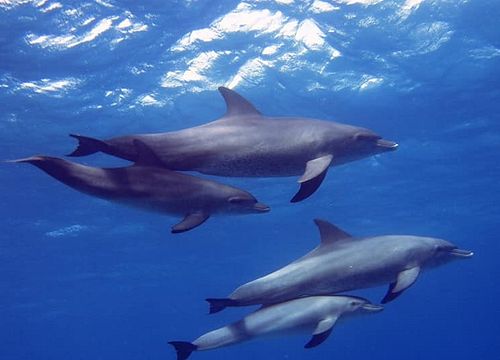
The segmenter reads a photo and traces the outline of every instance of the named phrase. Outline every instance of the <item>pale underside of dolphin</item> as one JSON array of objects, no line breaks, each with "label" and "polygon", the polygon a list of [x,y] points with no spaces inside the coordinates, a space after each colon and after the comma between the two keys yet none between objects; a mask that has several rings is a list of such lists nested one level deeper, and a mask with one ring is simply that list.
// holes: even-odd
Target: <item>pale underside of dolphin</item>
[{"label": "pale underside of dolphin", "polygon": [[211,298],[206,300],[210,303],[210,312],[215,313],[229,306],[239,306],[276,303],[304,296],[325,295],[372,287],[384,284],[391,284],[382,303],[392,301],[415,282],[421,270],[434,267],[448,262],[454,259],[469,258],[474,254],[470,251],[461,250],[447,241],[435,238],[406,235],[390,235],[356,239],[337,227],[323,220],[316,219],[315,222],[319,229],[321,242],[319,246],[303,257],[270,274],[240,286],[227,298],[219,299]]},{"label": "pale underside of dolphin", "polygon": [[305,331],[312,332],[313,336],[304,348],[310,348],[318,346],[326,340],[330,334],[334,325],[341,319],[343,320],[354,315],[381,311],[383,307],[379,305],[373,305],[366,299],[350,296],[317,296],[298,299],[263,307],[245,317],[239,321],[207,333],[201,336],[192,342],[174,341],[168,342],[176,348],[177,360],[186,360],[192,352],[213,349],[231,345],[263,336],[273,334],[284,334],[296,331],[298,332]]},{"label": "pale underside of dolphin", "polygon": [[137,159],[134,165],[121,168],[98,168],[86,166],[57,158],[42,156],[37,156],[12,161],[31,163],[56,179],[74,189],[92,196],[127,205],[155,212],[184,217],[182,221],[172,227],[172,233],[178,233],[190,230],[200,225],[214,214],[235,214],[260,213],[269,211],[269,206],[260,203],[248,192],[213,181],[175,172],[158,166],[159,161],[154,153],[144,144],[139,140],[135,140]]},{"label": "pale underside of dolphin", "polygon": [[133,139],[139,139],[153,150],[165,167],[173,170],[186,171],[195,171],[212,175],[236,177],[258,177],[299,176],[300,189],[291,201],[298,202],[312,195],[321,184],[330,166],[342,164],[358,159],[384,152],[395,150],[398,144],[383,139],[378,135],[368,129],[329,121],[298,117],[265,117],[248,101],[234,91],[221,86],[219,90],[225,101],[227,108],[225,115],[217,120],[206,124],[178,131],[153,134],[140,134],[113,138],[106,140],[99,140],[79,135],[71,135],[79,140],[79,146],[69,156],[82,156],[94,153],[99,151],[132,161],[136,160],[137,155],[133,143]]}]

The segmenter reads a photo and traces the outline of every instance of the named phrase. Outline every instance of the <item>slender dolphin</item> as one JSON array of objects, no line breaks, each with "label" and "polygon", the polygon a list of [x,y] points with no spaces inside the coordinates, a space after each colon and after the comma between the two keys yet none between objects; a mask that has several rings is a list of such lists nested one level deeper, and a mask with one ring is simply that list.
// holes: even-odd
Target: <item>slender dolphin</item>
[{"label": "slender dolphin", "polygon": [[79,140],[79,146],[68,156],[82,156],[91,154],[99,151],[129,160],[135,161],[137,156],[132,140],[139,139],[149,146],[167,168],[182,171],[196,171],[207,174],[234,177],[258,177],[299,176],[300,189],[291,201],[298,202],[312,195],[321,184],[330,166],[343,164],[355,160],[380,153],[395,150],[398,145],[391,141],[384,140],[378,135],[367,129],[329,121],[297,117],[267,117],[262,115],[251,103],[235,92],[224,87],[219,87],[227,108],[225,115],[215,121],[199,126],[178,131],[154,134],[141,134],[118,137],[103,141],[79,135],[70,135]]},{"label": "slender dolphin", "polygon": [[355,239],[342,230],[323,220],[315,219],[321,238],[321,244],[305,256],[268,275],[242,285],[225,299],[206,299],[210,304],[210,312],[215,313],[229,306],[239,306],[276,303],[304,296],[333,294],[380,285],[386,283],[390,284],[388,291],[381,303],[386,303],[394,299],[415,282],[422,269],[434,267],[448,262],[454,259],[469,258],[474,254],[470,251],[461,250],[447,241],[435,238],[406,235],[390,235]]},{"label": "slender dolphin", "polygon": [[175,347],[178,360],[183,360],[188,358],[192,351],[213,349],[234,344],[267,334],[289,332],[295,330],[301,330],[312,331],[313,335],[310,341],[304,347],[311,348],[319,345],[326,340],[336,322],[341,318],[350,317],[354,315],[381,311],[384,307],[372,304],[367,300],[359,297],[345,296],[312,296],[263,307],[245,317],[241,320],[232,324],[204,334],[192,342],[173,341],[169,343]]},{"label": "slender dolphin", "polygon": [[120,168],[95,168],[74,163],[58,158],[43,156],[37,156],[11,161],[21,163],[31,163],[56,179],[74,189],[87,194],[115,202],[152,211],[174,215],[184,216],[183,220],[171,228],[173,233],[178,233],[186,231],[198,226],[208,219],[210,215],[217,213],[238,214],[268,212],[270,207],[259,202],[248,192],[229,186],[212,181],[191,176],[155,166],[159,161],[146,145],[135,139],[134,144],[136,148],[137,156],[136,163],[132,166]]}]

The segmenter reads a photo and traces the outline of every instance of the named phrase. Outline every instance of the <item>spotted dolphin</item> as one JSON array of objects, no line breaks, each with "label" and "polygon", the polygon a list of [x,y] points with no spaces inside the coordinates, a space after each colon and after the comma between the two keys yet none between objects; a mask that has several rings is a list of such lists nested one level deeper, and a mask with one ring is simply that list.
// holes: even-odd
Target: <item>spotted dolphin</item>
[{"label": "spotted dolphin", "polygon": [[296,330],[311,331],[313,335],[304,348],[311,348],[319,345],[327,339],[331,332],[333,327],[340,318],[345,319],[354,315],[377,312],[382,310],[383,306],[371,304],[368,300],[359,297],[345,296],[315,296],[291,300],[286,302],[263,307],[245,317],[239,321],[207,333],[201,336],[192,342],[174,341],[168,342],[176,348],[177,360],[186,360],[193,351],[199,351],[213,349],[234,344],[255,338],[263,335],[285,333]]},{"label": "spotted dolphin", "polygon": [[392,141],[384,140],[369,129],[328,121],[299,117],[265,117],[248,101],[234,91],[221,86],[219,90],[225,100],[227,111],[221,118],[206,124],[178,131],[153,134],[141,134],[124,136],[103,140],[72,134],[79,142],[78,147],[69,156],[82,156],[91,154],[99,151],[132,161],[136,161],[137,153],[132,140],[139,139],[149,146],[167,169],[183,171],[195,171],[212,175],[232,177],[269,177],[300,176],[299,180],[300,188],[291,201],[298,202],[312,195],[321,184],[330,166],[342,164],[376,154],[395,150],[398,145]]},{"label": "spotted dolphin", "polygon": [[299,297],[340,293],[352,290],[372,287],[387,283],[391,285],[381,303],[386,303],[394,299],[414,283],[422,270],[440,265],[455,259],[471,258],[473,252],[459,249],[448,241],[436,238],[407,235],[392,235],[360,238],[356,239],[337,227],[323,220],[316,219],[315,222],[319,229],[321,240],[320,245],[306,255],[276,271],[241,286],[225,299],[208,299],[211,313],[217,312],[228,306],[239,306],[276,303]]},{"label": "spotted dolphin", "polygon": [[183,220],[171,228],[173,233],[178,233],[190,230],[200,225],[213,214],[235,214],[260,213],[269,211],[269,207],[259,202],[248,192],[213,181],[175,172],[161,167],[156,166],[159,161],[149,148],[139,140],[134,140],[137,154],[137,161],[133,166],[118,168],[98,168],[86,166],[57,158],[45,156],[37,156],[11,161],[21,163],[31,163],[56,179],[74,189],[92,196],[135,207],[166,214],[184,216]]}]

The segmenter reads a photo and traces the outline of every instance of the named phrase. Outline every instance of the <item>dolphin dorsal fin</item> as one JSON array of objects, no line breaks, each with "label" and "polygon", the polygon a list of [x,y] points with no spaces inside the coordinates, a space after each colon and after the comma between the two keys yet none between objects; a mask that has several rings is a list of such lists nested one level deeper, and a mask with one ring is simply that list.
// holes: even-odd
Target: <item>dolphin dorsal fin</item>
[{"label": "dolphin dorsal fin", "polygon": [[318,228],[320,233],[321,245],[333,244],[338,241],[352,238],[352,236],[334,225],[324,220],[318,219],[313,219]]},{"label": "dolphin dorsal fin", "polygon": [[221,86],[218,89],[225,101],[227,110],[226,111],[225,117],[229,117],[239,115],[256,115],[260,116],[262,115],[251,103],[236,92],[230,89]]},{"label": "dolphin dorsal fin", "polygon": [[134,138],[133,142],[136,152],[136,160],[134,165],[139,166],[149,166],[164,167],[164,165],[157,155],[153,152],[151,148],[142,141]]}]

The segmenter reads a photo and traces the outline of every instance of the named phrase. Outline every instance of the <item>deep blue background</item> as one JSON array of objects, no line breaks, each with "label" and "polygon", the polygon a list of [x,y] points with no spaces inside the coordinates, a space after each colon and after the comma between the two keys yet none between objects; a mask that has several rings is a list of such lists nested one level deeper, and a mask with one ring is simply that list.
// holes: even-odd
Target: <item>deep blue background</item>
[{"label": "deep blue background", "polygon": [[[0,1],[0,158],[11,159],[40,153],[59,156],[71,151],[75,145],[68,132],[104,137],[137,132],[169,131],[201,124],[221,116],[225,107],[215,87],[226,84],[245,95],[266,115],[303,115],[365,126],[400,144],[399,151],[331,169],[320,190],[309,200],[295,205],[287,203],[298,187],[294,178],[262,179],[220,179],[245,188],[273,207],[271,214],[211,219],[194,231],[174,236],[168,230],[177,220],[114,205],[79,194],[29,166],[0,164],[0,359],[175,359],[167,340],[192,340],[202,333],[239,318],[250,309],[233,309],[208,317],[205,297],[222,297],[241,284],[280,267],[314,247],[319,240],[312,218],[326,218],[354,235],[407,234],[439,236],[477,253],[472,260],[454,263],[424,274],[410,291],[375,316],[357,319],[337,327],[324,345],[312,350],[302,349],[309,335],[262,340],[210,352],[193,354],[193,358],[284,359],[497,359],[500,352],[499,258],[500,102],[500,4],[496,1],[412,1],[360,1],[326,2],[337,8],[326,12],[313,12],[313,1],[260,1],[243,5],[236,1],[124,1],[69,2],[65,1]],[[191,30],[216,29],[216,38],[187,42]],[[95,165],[117,165],[125,163],[99,154],[80,161]],[[384,295],[385,287],[362,293],[376,300]],[[338,49],[340,57],[330,56]],[[279,32],[288,27],[288,35]]]}]

